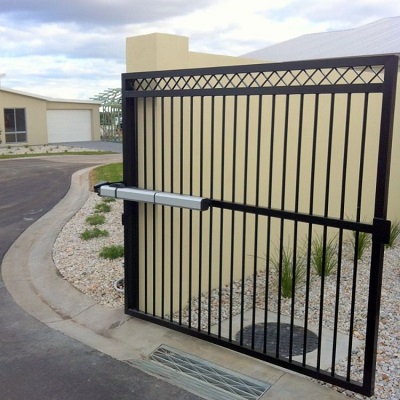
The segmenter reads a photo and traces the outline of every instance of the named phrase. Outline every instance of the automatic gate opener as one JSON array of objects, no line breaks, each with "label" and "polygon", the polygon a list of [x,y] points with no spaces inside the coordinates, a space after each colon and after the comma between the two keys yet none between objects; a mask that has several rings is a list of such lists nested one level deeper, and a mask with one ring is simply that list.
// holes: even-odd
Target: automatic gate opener
[{"label": "automatic gate opener", "polygon": [[125,187],[122,182],[115,183],[101,182],[94,186],[95,191],[100,195],[98,196],[115,198],[125,200],[148,203],[181,208],[185,208],[193,210],[203,211],[208,210],[210,203],[209,199],[195,196],[191,196],[165,192],[128,187]]}]

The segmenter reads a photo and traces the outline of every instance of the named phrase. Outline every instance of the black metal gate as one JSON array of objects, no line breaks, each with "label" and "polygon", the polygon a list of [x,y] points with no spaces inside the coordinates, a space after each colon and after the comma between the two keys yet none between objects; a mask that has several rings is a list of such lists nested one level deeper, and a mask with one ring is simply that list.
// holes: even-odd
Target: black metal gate
[{"label": "black metal gate", "polygon": [[395,90],[398,67],[397,56],[358,58],[123,74],[124,184],[129,187],[209,199],[209,208],[205,211],[141,202],[124,201],[126,312],[312,377],[367,395],[373,394],[376,356],[384,245],[389,237],[390,223],[387,219],[388,189]]}]

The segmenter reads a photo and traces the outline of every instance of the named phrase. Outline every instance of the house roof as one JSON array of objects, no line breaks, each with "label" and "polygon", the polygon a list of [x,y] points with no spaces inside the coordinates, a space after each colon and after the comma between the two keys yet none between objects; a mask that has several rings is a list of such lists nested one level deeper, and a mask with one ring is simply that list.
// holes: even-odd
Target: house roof
[{"label": "house roof", "polygon": [[382,19],[366,25],[356,28],[347,30],[308,34],[255,51],[243,55],[243,57],[269,61],[296,61],[301,60],[372,55],[395,54],[400,54],[400,16]]},{"label": "house roof", "polygon": [[49,102],[73,103],[84,104],[100,104],[100,101],[94,100],[82,100],[64,99],[48,97],[17,90],[7,88],[3,87],[0,87],[0,91],[6,92],[23,96],[28,97],[30,97]]}]

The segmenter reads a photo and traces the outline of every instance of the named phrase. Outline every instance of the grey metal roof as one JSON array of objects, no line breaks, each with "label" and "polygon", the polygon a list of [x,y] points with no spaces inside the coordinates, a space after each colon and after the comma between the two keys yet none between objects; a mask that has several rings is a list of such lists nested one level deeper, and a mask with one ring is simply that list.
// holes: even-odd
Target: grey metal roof
[{"label": "grey metal roof", "polygon": [[400,54],[400,17],[389,17],[354,29],[303,35],[299,37],[283,42],[243,55],[243,57],[269,61],[293,61],[310,59],[370,55],[395,54]]}]

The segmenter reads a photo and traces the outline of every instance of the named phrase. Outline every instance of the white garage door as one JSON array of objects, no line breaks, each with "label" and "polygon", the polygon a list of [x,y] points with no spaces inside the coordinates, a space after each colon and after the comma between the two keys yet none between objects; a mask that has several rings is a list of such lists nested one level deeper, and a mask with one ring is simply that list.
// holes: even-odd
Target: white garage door
[{"label": "white garage door", "polygon": [[87,141],[91,140],[91,110],[47,110],[47,117],[48,143],[72,142],[79,141]]}]

